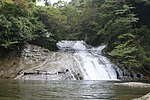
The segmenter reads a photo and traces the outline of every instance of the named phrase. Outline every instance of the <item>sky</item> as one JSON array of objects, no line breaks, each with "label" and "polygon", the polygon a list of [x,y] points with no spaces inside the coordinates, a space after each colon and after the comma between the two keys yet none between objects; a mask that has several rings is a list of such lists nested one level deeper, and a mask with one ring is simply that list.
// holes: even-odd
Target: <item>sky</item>
[{"label": "sky", "polygon": [[[51,0],[51,2],[52,4],[56,2],[58,2],[58,0]],[[70,2],[72,0],[63,0],[66,2]]]}]

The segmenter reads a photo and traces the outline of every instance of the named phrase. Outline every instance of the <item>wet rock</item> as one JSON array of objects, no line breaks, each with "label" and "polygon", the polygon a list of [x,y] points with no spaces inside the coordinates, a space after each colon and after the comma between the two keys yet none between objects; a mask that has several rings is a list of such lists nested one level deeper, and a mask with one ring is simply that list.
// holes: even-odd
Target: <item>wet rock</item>
[{"label": "wet rock", "polygon": [[[71,80],[75,80],[75,76],[74,75],[81,72],[78,66],[78,64],[79,63],[75,62],[74,58],[73,58],[71,53],[65,52],[52,52],[48,50],[37,46],[27,44],[25,50],[23,51],[29,51],[27,52],[23,52],[22,55],[21,60],[19,64],[17,64],[18,68],[21,68],[23,73],[22,73],[18,71],[16,74],[17,77],[14,79],[31,80],[63,80],[67,79]],[[82,77],[82,74],[79,76]],[[74,72],[75,74],[73,74]],[[37,71],[38,70],[40,71]]]},{"label": "wet rock", "polygon": [[143,80],[143,76],[144,77],[139,71],[138,73],[138,70],[131,68],[124,67],[119,69],[117,68],[115,68],[117,76],[118,79],[130,81],[128,80]]},{"label": "wet rock", "polygon": [[58,70],[58,74],[65,74],[65,72],[59,71]]},{"label": "wet rock", "polygon": [[32,50],[32,52],[38,52],[40,50],[34,50],[36,49]]},{"label": "wet rock", "polygon": [[141,78],[142,76],[139,72],[137,75],[137,78]]},{"label": "wet rock", "polygon": [[43,52],[49,52],[49,50],[45,49],[44,48]]},{"label": "wet rock", "polygon": [[135,87],[146,88],[150,88],[150,84],[138,82],[128,82],[124,83],[115,83],[115,85],[126,86],[131,87]]}]

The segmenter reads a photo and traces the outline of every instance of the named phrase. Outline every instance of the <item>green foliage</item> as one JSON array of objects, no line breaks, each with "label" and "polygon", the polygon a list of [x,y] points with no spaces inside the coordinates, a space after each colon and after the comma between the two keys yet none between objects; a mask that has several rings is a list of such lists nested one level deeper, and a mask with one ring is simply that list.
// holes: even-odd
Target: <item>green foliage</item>
[{"label": "green foliage", "polygon": [[142,27],[136,30],[138,37],[140,43],[146,51],[149,51],[150,50],[150,46],[148,46],[150,43],[150,29],[146,26],[142,26]]},{"label": "green foliage", "polygon": [[[46,45],[50,43],[55,43],[53,37],[53,36],[50,31],[47,30],[44,24],[40,21],[39,20],[38,16],[35,15],[36,10],[37,10],[35,6],[31,3],[29,3],[23,4],[22,1],[15,1],[15,3],[5,3],[1,4],[0,12],[1,10],[0,21],[0,46],[1,48],[14,49],[18,48],[19,45],[22,44],[29,42],[35,41],[46,40],[41,42],[46,42],[45,46]],[[29,11],[31,7],[34,8],[32,11]]]},{"label": "green foliage", "polygon": [[83,5],[78,7],[77,7],[80,14],[78,24],[80,27],[79,26],[80,33],[79,37],[80,39],[84,39],[87,43],[91,44],[96,45],[95,42],[95,41],[97,37],[97,33],[99,29],[99,10],[98,6],[101,5],[98,1],[94,0],[93,1],[89,0],[84,0],[79,2]]},{"label": "green foliage", "polygon": [[137,48],[136,47],[132,47],[126,46],[127,43],[123,44],[121,44],[115,47],[115,49],[110,52],[109,55],[114,56],[119,58],[124,57],[125,57],[129,54],[133,53],[137,51]]},{"label": "green foliage", "polygon": [[80,21],[79,17],[80,19],[80,14],[76,8],[76,7],[69,5],[65,5],[61,11],[64,16],[66,16],[66,25],[64,26],[67,26],[63,29],[65,29],[64,38],[69,39],[78,39],[78,35],[80,34],[80,32],[79,19]]},{"label": "green foliage", "polygon": [[11,45],[18,43],[24,43],[25,41],[29,41],[31,37],[31,31],[30,33],[31,29],[30,24],[31,24],[27,19],[19,17],[18,19],[11,16],[12,17],[7,18],[3,15],[1,15],[0,18],[1,22],[0,20],[0,26],[2,30],[0,32],[1,42],[0,40],[1,46],[2,46],[6,48],[9,48],[9,45],[11,48]]},{"label": "green foliage", "polygon": [[144,66],[149,68],[150,64],[150,58],[145,58],[143,62],[143,64]]},{"label": "green foliage", "polygon": [[46,7],[48,6],[40,8],[39,8],[35,14],[39,19],[40,20],[41,20],[43,24],[44,24],[46,28],[49,32],[49,33],[54,35],[58,40],[62,38],[60,37],[64,35],[60,35],[63,34],[66,30],[66,16],[62,15],[62,14],[58,8],[55,8],[51,6]]},{"label": "green foliage", "polygon": [[43,7],[38,7],[30,0],[5,0],[0,2],[0,13],[1,11],[0,20],[0,48],[9,48],[7,49],[17,48],[19,44],[26,43],[30,43],[38,45],[45,47],[49,49],[55,49],[55,43],[59,40],[65,39],[69,40],[73,40],[80,39],[85,40],[89,44],[94,45],[98,45],[102,43],[107,43],[106,54],[113,58],[122,66],[127,66],[138,67],[143,66],[147,69],[149,65],[150,51],[150,24],[149,22],[150,18],[149,7],[150,9],[150,4],[149,0],[101,0],[103,1],[95,0],[72,0],[72,2],[68,4],[62,1],[60,1],[52,6],[51,5]]},{"label": "green foliage", "polygon": [[120,59],[120,63],[128,66],[139,66],[138,61],[136,59],[137,56],[135,55],[138,50],[137,44],[135,42],[135,38],[136,38],[133,34],[129,33],[125,33],[127,34],[120,35],[118,36],[116,42],[113,42],[113,49],[107,54],[109,55],[116,58],[116,59]]}]

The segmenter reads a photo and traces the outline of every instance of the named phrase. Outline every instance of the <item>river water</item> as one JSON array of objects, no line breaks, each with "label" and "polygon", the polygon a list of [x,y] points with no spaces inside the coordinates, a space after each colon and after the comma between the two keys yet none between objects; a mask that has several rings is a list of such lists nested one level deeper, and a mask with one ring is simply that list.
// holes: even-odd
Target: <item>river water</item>
[{"label": "river water", "polygon": [[133,98],[139,97],[150,92],[149,89],[125,87],[121,86],[115,86],[114,83],[118,82],[116,81],[112,82],[112,81],[73,81],[66,80],[62,81],[27,81],[13,80],[0,80],[0,100],[130,100]]}]

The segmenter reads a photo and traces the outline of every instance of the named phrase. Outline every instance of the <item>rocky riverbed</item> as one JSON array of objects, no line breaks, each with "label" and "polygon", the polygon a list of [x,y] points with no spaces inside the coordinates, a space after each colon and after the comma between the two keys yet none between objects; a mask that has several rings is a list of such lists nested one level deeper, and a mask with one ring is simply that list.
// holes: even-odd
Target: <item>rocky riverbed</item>
[{"label": "rocky riverbed", "polygon": [[131,99],[134,100],[150,100],[150,93],[147,94],[139,98]]},{"label": "rocky riverbed", "polygon": [[[121,86],[125,86],[135,88],[149,88],[150,90],[150,84],[146,83],[136,82],[126,82],[124,83],[115,83],[115,85]],[[150,100],[150,93],[147,94],[139,98],[131,99],[134,100]]]},{"label": "rocky riverbed", "polygon": [[131,87],[135,87],[146,88],[150,88],[150,84],[138,82],[127,82],[123,83],[115,83],[115,85],[126,86]]}]

